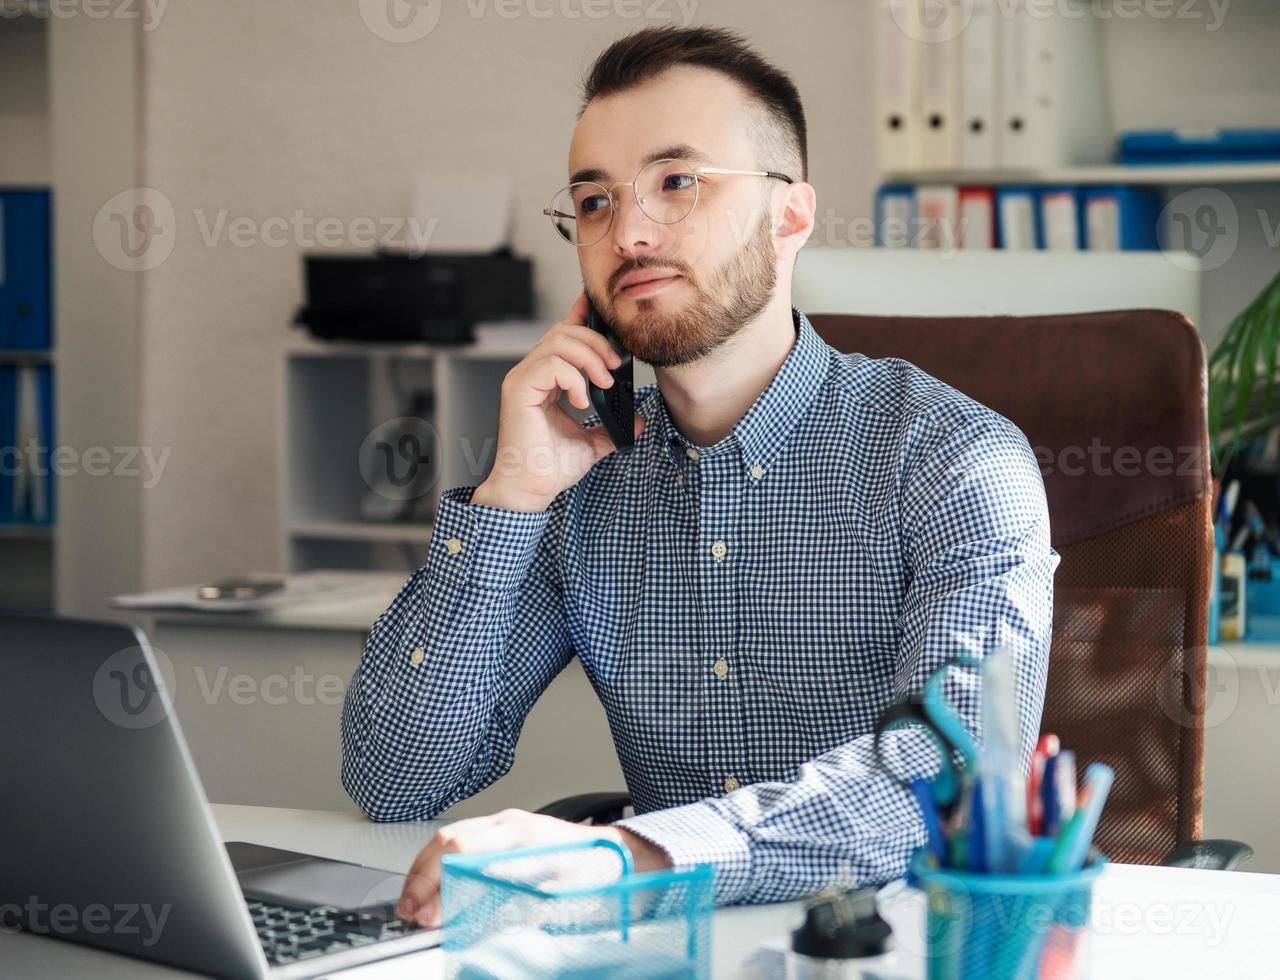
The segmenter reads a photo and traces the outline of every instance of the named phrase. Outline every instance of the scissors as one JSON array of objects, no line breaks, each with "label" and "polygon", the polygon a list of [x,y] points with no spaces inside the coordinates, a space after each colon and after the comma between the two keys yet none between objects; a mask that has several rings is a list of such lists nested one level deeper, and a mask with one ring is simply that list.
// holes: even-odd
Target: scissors
[{"label": "scissors", "polygon": [[[882,742],[885,734],[894,730],[920,728],[931,738],[941,760],[939,772],[929,784],[933,801],[943,819],[949,819],[959,802],[963,777],[975,769],[979,753],[978,746],[959,715],[946,700],[944,686],[952,670],[966,668],[979,669],[981,664],[977,658],[960,656],[940,666],[928,679],[922,692],[887,708],[878,719],[874,732],[874,747],[877,763],[903,786],[919,797],[924,779],[897,774],[887,760]],[[957,753],[963,761],[959,766],[956,761]]]}]

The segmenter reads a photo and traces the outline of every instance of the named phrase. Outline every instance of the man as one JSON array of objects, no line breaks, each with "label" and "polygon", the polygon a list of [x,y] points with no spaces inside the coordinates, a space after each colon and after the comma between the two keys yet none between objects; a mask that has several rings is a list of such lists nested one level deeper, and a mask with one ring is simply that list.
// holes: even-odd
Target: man
[{"label": "man", "polygon": [[[430,840],[411,870],[398,911],[428,926],[439,921],[440,856],[450,850],[489,850],[609,835],[631,849],[639,870],[713,862],[717,902],[768,901],[897,877],[924,834],[917,804],[874,762],[871,729],[883,708],[915,691],[949,657],[1013,647],[1024,758],[1029,758],[1043,705],[1055,565],[1041,476],[1025,437],[1008,421],[902,361],[840,354],[790,304],[792,266],[815,221],[802,108],[793,83],[726,30],[648,28],[612,44],[591,68],[569,154],[570,185],[548,210],[559,234],[577,248],[586,293],[628,351],[655,367],[657,384],[638,391],[635,450],[619,455],[598,421],[581,427],[558,403],[589,407],[584,374],[606,388],[618,356],[587,324],[584,295],[503,380],[496,467],[480,486],[444,491],[427,559],[375,625],[343,708],[344,787],[373,820],[426,819],[484,788],[510,769],[521,724],[538,696],[576,653],[604,706],[637,815],[602,830],[517,811],[457,822]],[[948,692],[969,726],[979,730],[973,671]]]}]

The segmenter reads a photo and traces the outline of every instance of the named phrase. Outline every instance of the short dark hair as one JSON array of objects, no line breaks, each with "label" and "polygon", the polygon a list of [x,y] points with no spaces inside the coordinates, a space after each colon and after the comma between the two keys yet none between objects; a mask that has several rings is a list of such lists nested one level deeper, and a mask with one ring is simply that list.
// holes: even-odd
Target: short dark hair
[{"label": "short dark hair", "polygon": [[579,119],[594,98],[620,92],[641,84],[668,69],[683,65],[703,67],[717,71],[738,82],[764,111],[762,125],[755,134],[760,146],[760,168],[782,172],[801,180],[807,180],[807,136],[805,118],[798,90],[788,75],[767,62],[751,48],[744,37],[725,28],[707,27],[680,28],[664,26],[641,29],[614,42],[598,57],[585,76]]}]

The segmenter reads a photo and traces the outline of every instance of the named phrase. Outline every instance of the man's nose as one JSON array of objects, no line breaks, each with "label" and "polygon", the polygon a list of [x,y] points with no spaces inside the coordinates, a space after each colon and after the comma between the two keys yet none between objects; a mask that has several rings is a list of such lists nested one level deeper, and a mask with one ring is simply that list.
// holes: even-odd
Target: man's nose
[{"label": "man's nose", "polygon": [[612,201],[615,211],[612,232],[615,250],[623,254],[633,253],[638,249],[652,248],[657,242],[662,226],[652,220],[640,207],[632,185],[625,185],[617,189]]}]

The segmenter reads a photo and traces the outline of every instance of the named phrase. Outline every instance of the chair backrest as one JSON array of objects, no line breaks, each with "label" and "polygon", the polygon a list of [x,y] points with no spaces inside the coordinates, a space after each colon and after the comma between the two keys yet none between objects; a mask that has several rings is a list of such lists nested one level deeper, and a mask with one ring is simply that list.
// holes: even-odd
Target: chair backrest
[{"label": "chair backrest", "polygon": [[1043,730],[1057,732],[1083,765],[1096,759],[1113,766],[1118,776],[1095,840],[1113,861],[1156,863],[1176,845],[1200,837],[1203,775],[1203,720],[1212,539],[1204,348],[1195,329],[1183,315],[1158,309],[1110,312],[1028,317],[887,317],[806,313],[820,335],[838,350],[874,357],[900,357],[999,412],[1021,428],[1040,460],[1051,521],[1051,538],[1062,559],[1055,577],[1054,622]]}]

